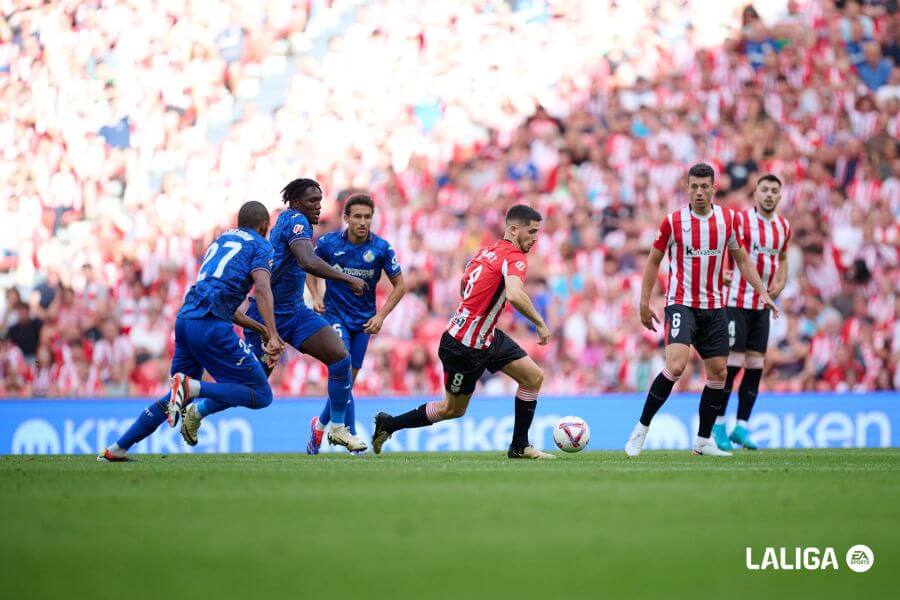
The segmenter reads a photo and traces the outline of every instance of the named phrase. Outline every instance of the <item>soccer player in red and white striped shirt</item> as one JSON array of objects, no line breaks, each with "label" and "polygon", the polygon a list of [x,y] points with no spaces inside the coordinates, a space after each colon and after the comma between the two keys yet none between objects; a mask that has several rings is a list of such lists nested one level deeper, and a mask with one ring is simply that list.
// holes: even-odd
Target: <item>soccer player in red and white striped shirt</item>
[{"label": "soccer player in red and white striped shirt", "polygon": [[712,204],[714,189],[714,171],[711,166],[701,163],[691,167],[688,174],[689,205],[668,215],[663,221],[650,253],[643,275],[640,305],[640,317],[643,325],[654,332],[659,319],[648,303],[664,253],[668,253],[670,274],[665,309],[665,367],[652,383],[639,421],[625,446],[626,456],[637,456],[641,452],[652,418],[667,399],[689,361],[691,344],[695,346],[705,365],[707,382],[700,400],[698,436],[692,451],[696,455],[728,456],[732,454],[719,449],[710,438],[726,381],[728,348],[727,326],[723,295],[723,265],[728,251],[766,306],[777,312],[759,275],[749,260],[747,253],[737,242],[731,210]]},{"label": "soccer player in red and white striped shirt", "polygon": [[[730,351],[727,363],[727,375],[723,398],[713,429],[714,438],[718,447],[726,451],[732,450],[732,442],[754,451],[757,447],[750,437],[747,425],[758,393],[769,335],[770,313],[764,301],[742,273],[735,273],[728,283],[727,296],[728,331]],[[736,214],[735,221],[738,242],[749,255],[750,261],[773,298],[777,298],[785,286],[787,278],[786,249],[792,233],[788,221],[776,212],[781,197],[782,181],[772,173],[759,178],[753,193],[754,207]],[[726,432],[725,413],[735,378],[742,368],[745,372],[740,386],[736,426],[729,437]]]},{"label": "soccer player in red and white striped shirt", "polygon": [[379,454],[384,443],[398,430],[428,426],[443,420],[458,418],[464,415],[479,378],[487,370],[494,372],[501,371],[515,380],[519,385],[515,400],[515,416],[512,441],[508,451],[508,458],[551,459],[556,457],[536,449],[528,442],[528,433],[535,411],[537,397],[543,381],[543,371],[514,340],[495,327],[507,301],[536,326],[540,344],[545,346],[551,333],[524,288],[527,266],[527,254],[536,242],[542,219],[538,212],[526,205],[516,205],[507,212],[504,238],[478,252],[466,267],[460,287],[461,302],[440,341],[439,354],[444,370],[445,395],[443,400],[424,404],[409,412],[396,416],[381,412],[376,415],[372,445],[375,453]]}]

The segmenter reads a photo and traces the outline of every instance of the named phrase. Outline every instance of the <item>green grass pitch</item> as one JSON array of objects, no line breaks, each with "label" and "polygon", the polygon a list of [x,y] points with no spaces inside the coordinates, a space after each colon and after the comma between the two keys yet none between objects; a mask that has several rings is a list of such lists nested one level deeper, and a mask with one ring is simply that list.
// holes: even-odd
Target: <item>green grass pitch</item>
[{"label": "green grass pitch", "polygon": [[[740,453],[731,460],[693,457],[687,452],[649,452],[628,461],[621,452],[588,452],[543,462],[510,461],[498,454],[388,454],[378,457],[271,455],[144,456],[131,464],[99,464],[91,457],[0,457],[0,598],[115,598],[119,600],[146,598],[343,598],[362,599],[389,598],[755,598],[895,598],[900,580],[900,450],[796,450]],[[765,547],[835,547],[839,571],[748,571],[744,564],[747,545],[759,560]],[[873,548],[875,564],[867,574],[849,571],[843,554],[857,542]]]}]

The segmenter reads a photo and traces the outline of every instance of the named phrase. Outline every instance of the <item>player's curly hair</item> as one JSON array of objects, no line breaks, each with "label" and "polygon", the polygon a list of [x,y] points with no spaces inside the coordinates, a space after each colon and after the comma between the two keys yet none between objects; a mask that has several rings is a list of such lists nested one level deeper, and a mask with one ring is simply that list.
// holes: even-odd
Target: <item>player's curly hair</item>
[{"label": "player's curly hair", "polygon": [[714,183],[715,179],[715,173],[713,168],[709,164],[703,163],[697,163],[691,167],[688,173],[688,177],[705,178],[710,178]]},{"label": "player's curly hair", "polygon": [[370,207],[374,214],[375,208],[374,202],[368,193],[354,193],[347,198],[343,208],[343,214],[348,217],[353,206],[361,205]]},{"label": "player's curly hair", "polygon": [[287,184],[281,191],[283,202],[288,203],[299,198],[311,187],[317,188],[320,192],[323,191],[321,185],[315,180],[307,178],[298,178]]}]

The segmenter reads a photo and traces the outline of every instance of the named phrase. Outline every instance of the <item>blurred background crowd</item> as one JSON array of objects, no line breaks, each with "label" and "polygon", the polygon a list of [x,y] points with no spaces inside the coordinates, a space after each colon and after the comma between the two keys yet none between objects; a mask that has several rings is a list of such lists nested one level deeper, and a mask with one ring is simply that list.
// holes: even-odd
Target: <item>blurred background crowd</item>
[{"label": "blurred background crowd", "polygon": [[[280,187],[297,176],[315,176],[326,188],[326,214],[317,234],[340,227],[339,196],[350,189],[369,190],[377,204],[374,230],[394,244],[410,290],[371,345],[356,394],[436,393],[442,386],[436,343],[458,300],[459,278],[468,256],[500,234],[504,208],[524,201],[545,215],[542,237],[530,256],[528,289],[554,333],[551,345],[539,347],[526,322],[510,313],[501,323],[546,369],[544,392],[643,391],[662,366],[661,336],[642,329],[637,314],[641,270],[662,215],[687,202],[682,190],[689,164],[705,160],[717,169],[718,203],[747,208],[756,178],[770,171],[785,180],[781,210],[793,225],[789,284],[778,300],[784,316],[772,325],[765,389],[900,390],[900,77],[896,2],[643,0],[320,1],[286,0],[181,2],[173,0],[0,0],[0,290],[0,393],[8,395],[94,395],[157,394],[166,381],[173,344],[172,323],[206,245],[233,222],[238,205],[252,198],[278,210]],[[324,394],[327,375],[316,362],[289,352],[272,378],[281,395]],[[496,376],[481,382],[485,393],[510,393],[512,382]],[[702,388],[702,367],[694,363],[680,389]],[[662,310],[663,271],[652,305]]]}]

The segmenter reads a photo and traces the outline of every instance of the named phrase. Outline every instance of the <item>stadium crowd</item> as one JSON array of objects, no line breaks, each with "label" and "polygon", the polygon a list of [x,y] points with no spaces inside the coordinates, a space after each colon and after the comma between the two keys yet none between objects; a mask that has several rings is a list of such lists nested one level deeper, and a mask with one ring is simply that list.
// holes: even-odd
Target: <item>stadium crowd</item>
[{"label": "stadium crowd", "polygon": [[[338,194],[345,189],[368,189],[377,201],[375,230],[394,244],[410,290],[373,342],[354,394],[434,393],[441,388],[436,342],[458,302],[459,278],[468,256],[499,233],[502,211],[512,203],[527,202],[545,215],[542,236],[530,257],[528,289],[554,333],[552,344],[540,348],[525,321],[510,313],[501,324],[546,369],[545,393],[645,390],[662,365],[661,336],[642,329],[637,314],[641,269],[662,215],[687,201],[682,186],[689,164],[704,160],[717,168],[718,203],[745,208],[757,177],[770,171],[785,180],[781,211],[792,223],[789,284],[778,300],[784,316],[773,323],[764,389],[900,390],[900,73],[897,42],[900,19],[893,2],[790,0],[782,9],[763,14],[743,3],[582,1],[548,6],[541,2],[315,2],[284,0],[182,3],[160,0],[56,2],[0,0],[0,174],[0,288],[0,393],[12,395],[110,395],[159,393],[173,349],[172,323],[206,244],[232,221],[238,204],[254,198],[277,210],[280,185],[299,175],[322,181],[329,200],[320,233],[340,227]],[[327,376],[318,363],[288,352],[272,379],[279,395],[323,394]],[[349,14],[352,22],[315,56],[316,30]],[[282,97],[271,110],[260,101],[268,82],[287,73]],[[681,390],[703,387],[699,362],[682,378]],[[502,377],[483,381],[486,393],[511,393]],[[661,310],[664,268],[652,306]]]}]

